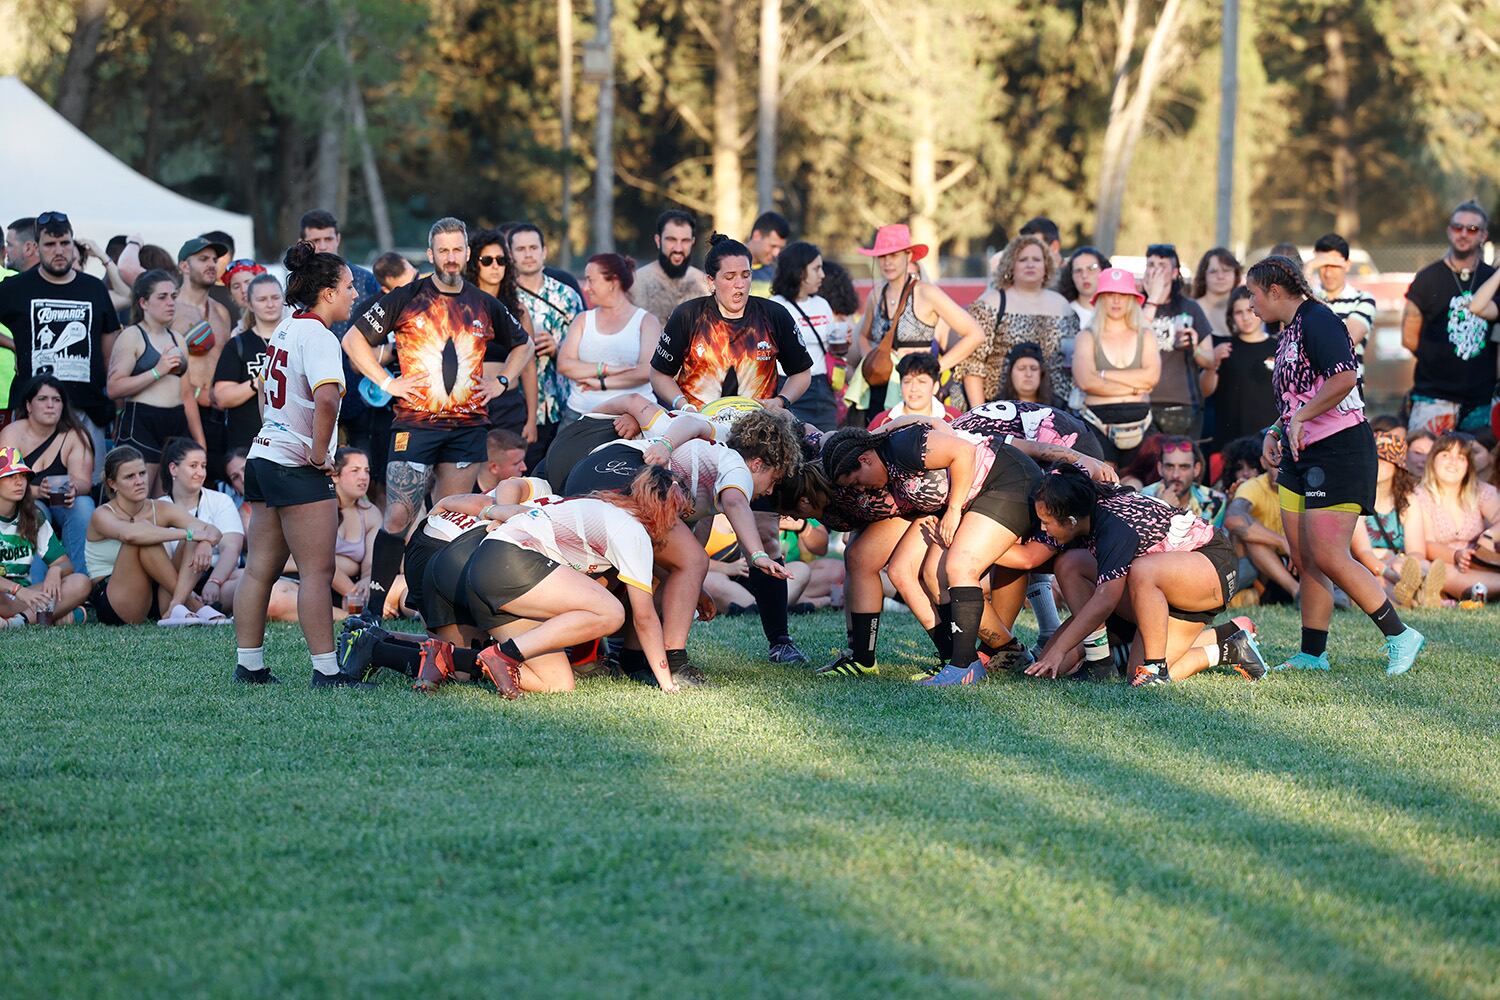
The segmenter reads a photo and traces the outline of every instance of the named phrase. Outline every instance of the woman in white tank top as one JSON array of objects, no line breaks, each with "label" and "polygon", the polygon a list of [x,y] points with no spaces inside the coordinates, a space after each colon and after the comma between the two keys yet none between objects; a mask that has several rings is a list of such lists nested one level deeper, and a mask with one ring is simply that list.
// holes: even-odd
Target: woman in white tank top
[{"label": "woman in white tank top", "polygon": [[574,318],[559,353],[557,364],[560,373],[574,382],[574,390],[569,396],[563,423],[594,410],[606,400],[633,393],[652,398],[649,386],[650,360],[661,334],[661,324],[654,316],[632,304],[626,294],[633,283],[634,265],[628,258],[613,252],[591,256],[584,271],[583,286],[593,307]]}]

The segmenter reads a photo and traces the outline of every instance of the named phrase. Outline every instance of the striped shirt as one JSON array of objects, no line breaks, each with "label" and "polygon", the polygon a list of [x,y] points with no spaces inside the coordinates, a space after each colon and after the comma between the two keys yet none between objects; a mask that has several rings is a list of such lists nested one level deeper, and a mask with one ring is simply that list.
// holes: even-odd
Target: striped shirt
[{"label": "striped shirt", "polygon": [[1361,343],[1352,345],[1358,374],[1362,380],[1364,373],[1364,350],[1373,333],[1377,305],[1374,296],[1350,285],[1345,285],[1336,296],[1329,297],[1324,293],[1319,296],[1326,305],[1348,326],[1351,319],[1357,318],[1364,322],[1366,329],[1365,339]]}]

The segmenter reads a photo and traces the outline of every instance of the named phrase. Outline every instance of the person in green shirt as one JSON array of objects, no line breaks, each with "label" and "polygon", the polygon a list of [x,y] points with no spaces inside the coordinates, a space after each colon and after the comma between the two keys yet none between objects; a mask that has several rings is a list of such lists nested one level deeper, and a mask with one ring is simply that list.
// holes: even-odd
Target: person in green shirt
[{"label": "person in green shirt", "polygon": [[[30,495],[30,470],[17,448],[0,448],[0,628],[37,623],[46,614],[66,620],[88,597],[90,590],[89,578],[84,574],[75,572],[62,544]],[[39,559],[48,567],[41,584],[31,585],[33,563]]]}]

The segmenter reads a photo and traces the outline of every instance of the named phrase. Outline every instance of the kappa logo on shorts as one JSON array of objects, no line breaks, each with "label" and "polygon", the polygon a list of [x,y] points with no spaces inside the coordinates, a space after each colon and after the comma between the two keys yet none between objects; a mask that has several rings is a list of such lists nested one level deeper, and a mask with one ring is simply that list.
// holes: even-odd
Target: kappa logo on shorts
[{"label": "kappa logo on shorts", "polygon": [[395,434],[392,450],[396,452],[404,452],[407,450],[409,441],[409,432],[400,431]]}]

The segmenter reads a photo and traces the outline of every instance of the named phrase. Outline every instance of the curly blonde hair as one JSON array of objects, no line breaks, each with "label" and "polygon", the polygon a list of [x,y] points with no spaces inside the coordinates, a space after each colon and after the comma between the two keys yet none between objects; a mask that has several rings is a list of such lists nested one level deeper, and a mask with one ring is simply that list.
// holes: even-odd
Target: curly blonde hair
[{"label": "curly blonde hair", "polygon": [[747,460],[757,457],[780,478],[789,473],[801,459],[800,437],[794,428],[794,420],[790,414],[771,410],[758,410],[744,415],[734,421],[726,444]]},{"label": "curly blonde hair", "polygon": [[1010,241],[1001,254],[991,278],[997,288],[1008,288],[1013,285],[1015,277],[1015,262],[1021,250],[1029,246],[1034,246],[1040,250],[1044,264],[1043,288],[1053,288],[1057,274],[1057,268],[1046,242],[1039,235],[1021,235]]}]

